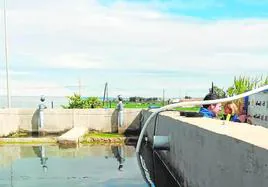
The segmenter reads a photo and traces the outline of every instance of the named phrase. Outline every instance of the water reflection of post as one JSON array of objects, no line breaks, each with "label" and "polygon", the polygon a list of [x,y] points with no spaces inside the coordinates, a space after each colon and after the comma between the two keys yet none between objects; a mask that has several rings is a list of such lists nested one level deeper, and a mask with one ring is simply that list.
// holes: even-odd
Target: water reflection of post
[{"label": "water reflection of post", "polygon": [[40,156],[41,165],[43,169],[44,172],[47,172],[48,166],[47,168],[47,163],[46,163],[48,159],[46,156],[45,146],[44,148],[44,146],[40,146],[41,158]]},{"label": "water reflection of post", "polygon": [[113,152],[114,156],[117,160],[119,164],[118,169],[120,171],[122,171],[123,166],[123,162],[126,160],[122,157],[124,157],[123,154],[123,150],[122,146],[111,146],[112,154]]},{"label": "water reflection of post", "polygon": [[47,172],[48,169],[47,164],[48,157],[46,157],[46,151],[44,146],[40,146],[36,147],[33,147],[33,149],[35,153],[39,158],[40,156],[40,161],[42,168],[44,172]]},{"label": "water reflection of post", "polygon": [[11,162],[10,175],[10,183],[11,187],[13,187],[13,162]]}]

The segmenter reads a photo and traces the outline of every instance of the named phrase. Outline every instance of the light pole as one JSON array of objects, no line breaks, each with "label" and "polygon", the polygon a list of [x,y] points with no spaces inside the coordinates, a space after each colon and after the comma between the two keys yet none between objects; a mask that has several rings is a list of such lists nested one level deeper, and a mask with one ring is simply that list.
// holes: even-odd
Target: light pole
[{"label": "light pole", "polygon": [[9,109],[11,106],[11,98],[10,93],[9,76],[8,55],[7,38],[7,20],[6,7],[7,5],[6,0],[4,0],[4,35],[5,51],[5,55],[6,71],[6,81],[7,97],[7,105]]}]

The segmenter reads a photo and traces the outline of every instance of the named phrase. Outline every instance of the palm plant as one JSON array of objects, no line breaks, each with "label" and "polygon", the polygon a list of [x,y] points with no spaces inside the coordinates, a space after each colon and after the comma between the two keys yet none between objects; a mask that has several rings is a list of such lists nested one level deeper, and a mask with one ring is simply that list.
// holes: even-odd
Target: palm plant
[{"label": "palm plant", "polygon": [[259,83],[262,81],[262,77],[258,78],[258,77],[253,78],[244,76],[239,76],[238,78],[236,77],[235,76],[233,86],[229,87],[227,90],[227,95],[230,96],[238,95],[256,88],[259,87]]}]

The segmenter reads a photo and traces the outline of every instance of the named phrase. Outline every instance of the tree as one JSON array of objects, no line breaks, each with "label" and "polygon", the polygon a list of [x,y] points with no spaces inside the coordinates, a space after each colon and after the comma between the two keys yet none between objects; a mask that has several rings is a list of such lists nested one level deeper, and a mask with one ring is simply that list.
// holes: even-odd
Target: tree
[{"label": "tree", "polygon": [[68,105],[67,106],[63,106],[63,108],[69,109],[74,108],[84,108],[84,104],[85,105],[83,100],[79,94],[74,93],[74,95],[72,96],[67,96],[68,101]]},{"label": "tree", "polygon": [[222,98],[226,97],[226,94],[223,88],[220,88],[214,85],[213,86],[213,92],[219,96],[221,98]]},{"label": "tree", "polygon": [[86,108],[101,108],[102,107],[102,103],[100,99],[97,97],[89,97],[85,100],[86,106]]},{"label": "tree", "polygon": [[100,99],[98,97],[94,97],[82,98],[81,95],[74,93],[74,95],[72,96],[67,96],[68,100],[68,105],[64,106],[62,106],[63,108],[67,109],[80,108],[78,109],[94,108],[98,108],[102,107],[102,103]]}]

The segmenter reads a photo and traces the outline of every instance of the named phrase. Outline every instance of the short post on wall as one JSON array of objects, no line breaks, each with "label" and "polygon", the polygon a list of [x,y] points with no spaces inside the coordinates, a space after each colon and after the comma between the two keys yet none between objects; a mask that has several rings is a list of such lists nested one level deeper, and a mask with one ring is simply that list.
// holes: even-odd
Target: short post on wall
[{"label": "short post on wall", "polygon": [[39,115],[38,118],[38,132],[39,134],[43,134],[44,126],[44,109],[46,109],[47,108],[45,104],[44,105],[45,100],[45,96],[42,95],[40,99],[41,102],[38,106]]},{"label": "short post on wall", "polygon": [[154,136],[153,139],[153,150],[170,150],[170,141],[169,136]]}]

